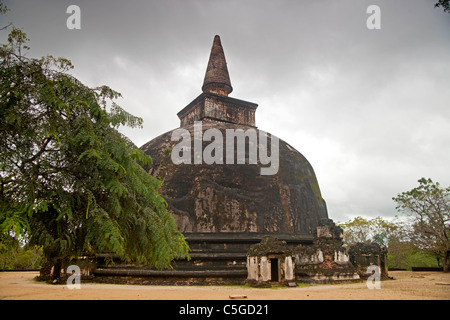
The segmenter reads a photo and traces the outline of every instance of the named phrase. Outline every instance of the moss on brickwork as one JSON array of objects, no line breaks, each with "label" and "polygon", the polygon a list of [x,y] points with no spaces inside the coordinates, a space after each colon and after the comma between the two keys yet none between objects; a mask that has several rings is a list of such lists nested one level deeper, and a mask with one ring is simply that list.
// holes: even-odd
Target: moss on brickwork
[{"label": "moss on brickwork", "polygon": [[284,241],[281,241],[271,236],[266,236],[262,238],[261,242],[250,247],[247,253],[248,256],[258,257],[267,256],[271,254],[276,254],[281,257],[285,256],[289,256],[293,254],[292,250],[289,249]]}]

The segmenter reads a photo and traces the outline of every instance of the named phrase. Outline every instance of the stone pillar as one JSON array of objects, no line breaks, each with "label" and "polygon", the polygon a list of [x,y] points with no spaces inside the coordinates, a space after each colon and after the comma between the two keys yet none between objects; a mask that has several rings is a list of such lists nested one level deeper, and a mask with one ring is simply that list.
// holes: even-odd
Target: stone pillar
[{"label": "stone pillar", "polygon": [[258,267],[258,258],[256,257],[247,257],[247,260],[248,280],[253,280],[258,281],[259,268]]},{"label": "stone pillar", "polygon": [[271,279],[271,266],[270,261],[266,256],[262,256],[264,257],[261,257],[260,266],[261,281],[270,281]]},{"label": "stone pillar", "polygon": [[295,276],[294,275],[294,264],[291,256],[287,256],[285,259],[284,266],[284,270],[285,280],[288,281],[294,280]]}]

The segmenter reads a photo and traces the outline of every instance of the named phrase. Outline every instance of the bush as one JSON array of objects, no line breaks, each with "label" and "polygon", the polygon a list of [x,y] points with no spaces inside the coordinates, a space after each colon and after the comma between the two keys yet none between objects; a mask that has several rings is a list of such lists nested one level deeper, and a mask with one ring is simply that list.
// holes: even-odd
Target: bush
[{"label": "bush", "polygon": [[41,247],[37,246],[26,246],[22,247],[18,241],[10,237],[1,240],[3,241],[0,244],[0,270],[19,270],[40,269],[43,261],[43,251]]},{"label": "bush", "polygon": [[388,252],[388,268],[397,268],[411,270],[412,267],[442,267],[442,265],[438,265],[438,262],[435,254],[421,250],[414,246],[410,243],[404,242],[399,242],[395,243],[391,243]]}]

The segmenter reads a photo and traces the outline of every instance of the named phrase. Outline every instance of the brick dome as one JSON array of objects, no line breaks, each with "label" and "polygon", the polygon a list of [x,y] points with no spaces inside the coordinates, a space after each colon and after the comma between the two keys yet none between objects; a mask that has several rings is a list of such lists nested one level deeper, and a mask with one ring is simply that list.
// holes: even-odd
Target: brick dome
[{"label": "brick dome", "polygon": [[[276,234],[299,238],[312,235],[318,225],[320,219],[328,217],[325,202],[322,198],[319,186],[312,167],[305,157],[287,143],[279,140],[279,169],[275,175],[261,175],[261,164],[205,164],[174,164],[171,159],[170,152],[178,142],[171,141],[172,130],[146,143],[141,149],[152,157],[154,163],[150,173],[161,178],[162,186],[161,192],[168,204],[168,208],[176,218],[179,229],[185,234],[198,233],[253,233],[253,236],[268,234]],[[203,132],[212,128],[220,130],[225,138],[226,130],[244,130],[253,129],[259,134],[259,130],[249,126],[224,122],[203,120],[202,125]],[[191,134],[192,141],[194,141],[194,124],[183,127]],[[211,142],[203,142],[203,148]],[[247,139],[246,153],[249,148]],[[227,151],[224,146],[223,155]]]}]

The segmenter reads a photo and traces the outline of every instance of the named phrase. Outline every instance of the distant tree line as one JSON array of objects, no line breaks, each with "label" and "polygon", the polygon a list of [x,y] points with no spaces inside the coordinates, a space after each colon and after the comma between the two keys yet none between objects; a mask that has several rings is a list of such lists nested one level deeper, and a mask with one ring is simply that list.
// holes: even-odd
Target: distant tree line
[{"label": "distant tree line", "polygon": [[422,178],[418,181],[419,186],[409,191],[401,193],[392,199],[397,203],[396,209],[403,215],[391,221],[379,217],[372,219],[366,219],[362,217],[357,217],[347,222],[338,224],[344,229],[344,241],[348,246],[360,242],[367,243],[374,242],[388,249],[388,267],[393,268],[402,268],[409,269],[414,266],[421,267],[442,267],[444,271],[449,272],[450,256],[450,187],[442,188],[440,184],[429,179]]},{"label": "distant tree line", "polygon": [[0,243],[0,271],[9,270],[37,270],[41,268],[44,260],[43,254],[41,246],[31,245],[25,245],[13,237],[9,236],[3,236]]}]

